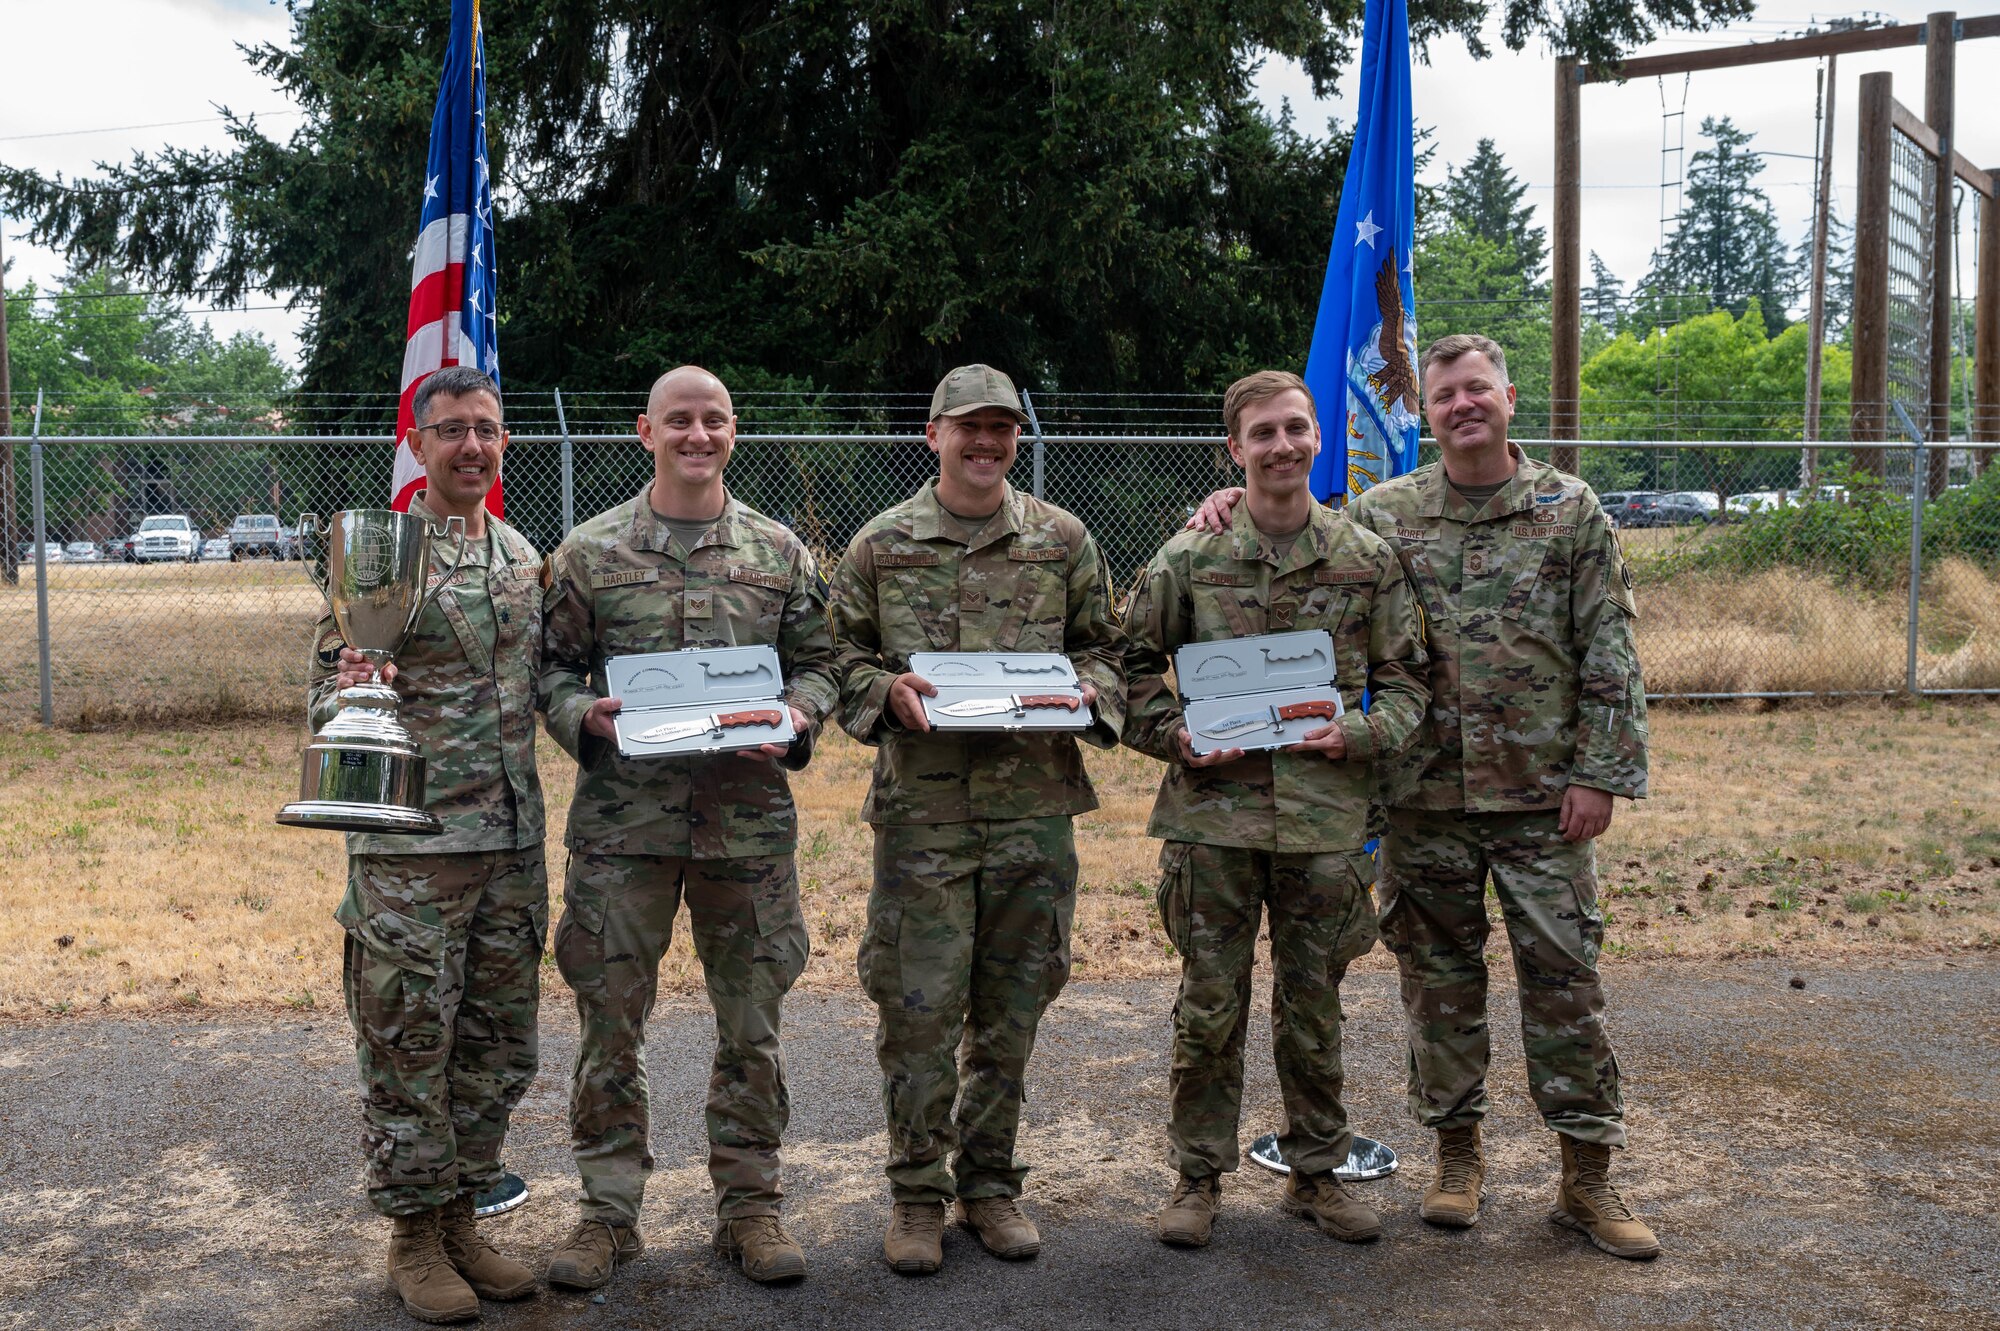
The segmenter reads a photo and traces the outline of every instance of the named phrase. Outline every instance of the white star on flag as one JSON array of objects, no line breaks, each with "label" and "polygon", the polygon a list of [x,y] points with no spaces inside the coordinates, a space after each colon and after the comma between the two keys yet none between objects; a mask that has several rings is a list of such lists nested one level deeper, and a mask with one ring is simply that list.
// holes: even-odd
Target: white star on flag
[{"label": "white star on flag", "polygon": [[1375,245],[1375,236],[1385,229],[1373,222],[1373,214],[1371,209],[1357,225],[1357,236],[1356,245],[1365,242],[1369,244],[1372,250]]},{"label": "white star on flag", "polygon": [[427,178],[424,196],[426,200],[438,198],[437,189],[438,176],[432,175]]}]

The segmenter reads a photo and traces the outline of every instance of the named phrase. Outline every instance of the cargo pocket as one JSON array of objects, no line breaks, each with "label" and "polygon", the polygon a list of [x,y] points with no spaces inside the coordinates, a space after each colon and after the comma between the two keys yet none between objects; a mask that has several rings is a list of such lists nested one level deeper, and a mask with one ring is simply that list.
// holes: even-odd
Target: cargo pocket
[{"label": "cargo pocket", "polygon": [[804,970],[810,951],[808,930],[804,918],[795,875],[787,857],[784,870],[755,889],[752,902],[758,936],[753,969],[753,998],[761,999],[777,998],[788,992]]},{"label": "cargo pocket", "polygon": [[601,890],[582,880],[580,874],[590,872],[590,857],[585,856],[580,866],[573,852],[565,872],[564,911],[554,933],[552,948],[559,972],[567,984],[580,995],[603,990],[605,984],[602,937],[607,911],[606,896]]},{"label": "cargo pocket", "polygon": [[1190,866],[1194,848],[1193,843],[1168,841],[1162,847],[1160,860],[1161,878],[1156,893],[1156,903],[1163,932],[1178,954],[1187,956],[1191,939],[1191,904],[1192,878]]},{"label": "cargo pocket", "polygon": [[1329,961],[1330,977],[1336,982],[1350,964],[1372,950],[1380,936],[1378,922],[1369,880],[1374,871],[1374,860],[1364,852],[1345,856],[1346,870],[1352,879],[1352,894],[1348,916],[1330,952]]},{"label": "cargo pocket", "polygon": [[447,1035],[439,994],[448,941],[445,928],[400,913],[365,883],[365,876],[357,869],[334,916],[350,937],[347,984],[350,1013],[365,1042],[401,1064],[425,1063],[442,1047]]},{"label": "cargo pocket", "polygon": [[868,917],[861,942],[857,950],[857,973],[864,992],[879,1006],[901,1006],[904,999],[899,952],[903,907],[899,901],[878,898],[870,903]]},{"label": "cargo pocket", "polygon": [[1059,995],[1070,977],[1075,893],[1070,891],[1053,903],[1049,950],[1044,959],[1042,981],[1039,998],[1041,1007],[1045,1010]]}]

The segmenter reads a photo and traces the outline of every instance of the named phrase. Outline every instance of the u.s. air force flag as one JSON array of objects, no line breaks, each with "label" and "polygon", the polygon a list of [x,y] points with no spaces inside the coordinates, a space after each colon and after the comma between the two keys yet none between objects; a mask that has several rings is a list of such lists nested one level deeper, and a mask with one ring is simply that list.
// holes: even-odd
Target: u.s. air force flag
[{"label": "u.s. air force flag", "polygon": [[1305,375],[1318,407],[1323,445],[1310,478],[1315,498],[1339,504],[1383,479],[1414,469],[1420,428],[1412,258],[1414,228],[1413,124],[1410,93],[1411,69],[1405,0],[1367,0],[1356,126]]}]

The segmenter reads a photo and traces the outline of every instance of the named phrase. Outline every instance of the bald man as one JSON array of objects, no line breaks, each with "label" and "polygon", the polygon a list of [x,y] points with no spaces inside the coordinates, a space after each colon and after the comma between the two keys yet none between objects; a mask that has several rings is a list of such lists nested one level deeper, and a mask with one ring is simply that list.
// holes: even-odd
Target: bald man
[{"label": "bald man", "polygon": [[[653,479],[635,498],[575,528],[551,557],[544,603],[542,701],[550,734],[580,765],[568,823],[565,910],[553,944],[558,968],[575,993],[582,1035],[570,1093],[572,1142],[583,1190],[580,1220],[548,1264],[549,1283],[580,1291],[599,1287],[643,1247],[638,1223],[651,1156],[643,1031],[654,1004],[658,969],[684,896],[718,1031],[706,1109],[710,1175],[717,1199],[716,1247],[760,1283],[803,1277],[804,1255],[780,1225],[779,1148],[790,1110],[778,1039],[781,1001],[806,964],[808,946],[794,866],[796,815],[785,772],[805,766],[816,727],[838,702],[823,582],[810,553],[789,528],[736,502],[723,483],[737,425],[727,387],[705,370],[685,365],[659,378],[636,430],[653,462]],[[604,667],[609,658],[649,652],[752,645],[777,648],[797,742],[709,756],[630,758],[619,755]]]}]

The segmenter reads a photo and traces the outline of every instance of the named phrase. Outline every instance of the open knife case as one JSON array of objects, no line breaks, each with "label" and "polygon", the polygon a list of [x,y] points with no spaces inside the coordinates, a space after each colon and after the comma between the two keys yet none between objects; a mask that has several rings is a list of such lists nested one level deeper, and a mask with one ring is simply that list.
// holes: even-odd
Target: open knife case
[{"label": "open knife case", "polygon": [[1193,751],[1199,756],[1225,749],[1265,750],[1289,746],[1344,712],[1344,704],[1334,684],[1336,669],[1332,637],[1324,629],[1185,644],[1175,654],[1175,675]]},{"label": "open knife case", "polygon": [[1084,701],[1075,671],[1067,657],[1057,653],[990,652],[912,653],[908,669],[937,686],[937,696],[923,698],[926,717],[938,731],[1086,730],[1094,722],[1092,708]]},{"label": "open knife case", "polygon": [[[765,744],[789,744],[796,735],[786,703],[779,659],[774,647],[764,645],[721,648],[696,648],[611,658],[604,664],[608,693],[624,704],[615,718],[620,753],[627,757],[681,756],[752,748]],[[647,738],[655,732],[691,727],[705,719],[711,723],[686,733]]]}]

